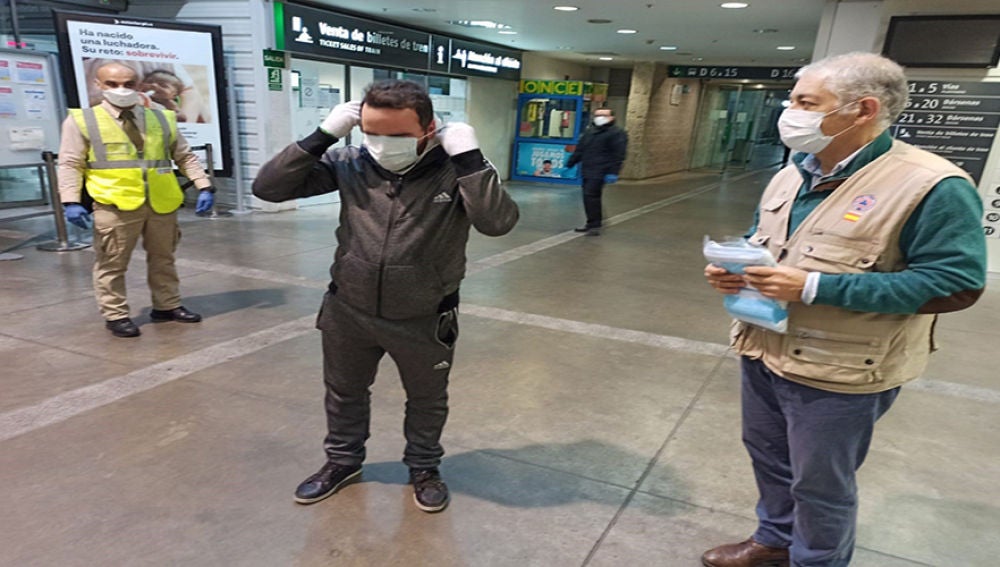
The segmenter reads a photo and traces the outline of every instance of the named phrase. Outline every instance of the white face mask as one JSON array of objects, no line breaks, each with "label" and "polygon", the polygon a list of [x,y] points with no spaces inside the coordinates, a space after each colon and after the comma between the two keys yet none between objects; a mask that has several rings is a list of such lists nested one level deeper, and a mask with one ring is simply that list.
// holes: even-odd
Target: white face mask
[{"label": "white face mask", "polygon": [[610,123],[613,120],[607,116],[594,116],[593,122],[596,126],[600,127]]},{"label": "white face mask", "polygon": [[112,89],[107,89],[102,91],[104,98],[113,105],[122,108],[129,108],[139,103],[139,96],[137,91],[123,87]]},{"label": "white face mask", "polygon": [[834,138],[853,128],[853,124],[839,133],[829,136],[824,134],[820,128],[825,117],[858,101],[853,101],[826,113],[799,109],[786,108],[779,117],[778,126],[780,137],[783,143],[791,149],[796,151],[815,154],[826,148]]},{"label": "white face mask", "polygon": [[[430,135],[429,134],[418,138],[402,136],[385,136],[364,134],[363,144],[378,164],[387,170],[400,174],[405,173],[417,163],[421,156],[417,149],[420,141]],[[430,143],[425,151],[430,148]]]}]

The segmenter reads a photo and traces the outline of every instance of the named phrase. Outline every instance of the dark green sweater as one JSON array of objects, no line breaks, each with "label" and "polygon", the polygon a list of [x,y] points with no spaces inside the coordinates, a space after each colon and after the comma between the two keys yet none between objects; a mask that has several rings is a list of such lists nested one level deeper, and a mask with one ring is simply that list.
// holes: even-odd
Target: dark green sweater
[{"label": "dark green sweater", "polygon": [[[907,314],[941,311],[927,305],[933,300],[954,296],[975,299],[984,287],[986,278],[986,245],[981,222],[983,212],[981,199],[975,187],[961,177],[949,177],[938,183],[927,195],[904,225],[900,238],[900,247],[907,265],[905,270],[891,273],[825,274],[821,275],[814,304],[828,305],[857,311]],[[811,191],[812,176],[800,166],[807,154],[798,154],[793,159],[803,178],[803,183],[793,204],[789,222],[789,237],[802,222],[832,191]],[[848,177],[888,151],[892,144],[892,137],[886,130],[858,154],[844,170],[824,182]],[[748,234],[755,233],[759,210],[755,216],[755,223]]]}]

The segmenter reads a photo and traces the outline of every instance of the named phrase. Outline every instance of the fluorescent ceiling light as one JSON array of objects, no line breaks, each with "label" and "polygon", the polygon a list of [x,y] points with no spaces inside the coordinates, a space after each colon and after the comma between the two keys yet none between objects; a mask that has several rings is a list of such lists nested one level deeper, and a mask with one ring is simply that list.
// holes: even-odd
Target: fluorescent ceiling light
[{"label": "fluorescent ceiling light", "polygon": [[492,29],[502,30],[511,28],[510,26],[500,23],[488,20],[450,20],[448,23],[465,27]]},{"label": "fluorescent ceiling light", "polygon": [[730,9],[740,9],[745,8],[749,6],[749,4],[744,2],[725,2],[720,5],[721,8]]},{"label": "fluorescent ceiling light", "polygon": [[599,60],[605,61],[609,61],[613,60],[613,57],[599,57]]},{"label": "fluorescent ceiling light", "polygon": [[668,51],[674,51],[678,49],[676,46],[662,46],[658,48],[661,50]]},{"label": "fluorescent ceiling light", "polygon": [[563,11],[568,12],[577,11],[579,8],[575,6],[556,6],[552,9],[559,11]]},{"label": "fluorescent ceiling light", "polygon": [[785,51],[790,51],[796,49],[795,46],[779,46],[775,49]]},{"label": "fluorescent ceiling light", "polygon": [[631,29],[621,29],[617,30],[617,33],[622,34],[633,34],[637,33],[637,30]]},{"label": "fluorescent ceiling light", "polygon": [[508,35],[516,35],[518,32],[511,30],[501,30],[497,33],[501,34]]}]

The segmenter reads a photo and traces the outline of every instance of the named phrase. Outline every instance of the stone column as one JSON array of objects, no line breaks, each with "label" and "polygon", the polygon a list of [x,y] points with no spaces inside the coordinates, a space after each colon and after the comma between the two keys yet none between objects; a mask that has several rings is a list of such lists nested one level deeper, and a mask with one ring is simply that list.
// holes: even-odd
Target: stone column
[{"label": "stone column", "polygon": [[651,62],[642,62],[634,64],[628,102],[627,131],[629,138],[628,152],[621,176],[630,179],[641,179],[647,177],[649,155],[646,151],[646,126],[649,115],[651,100],[655,85],[656,64]]}]

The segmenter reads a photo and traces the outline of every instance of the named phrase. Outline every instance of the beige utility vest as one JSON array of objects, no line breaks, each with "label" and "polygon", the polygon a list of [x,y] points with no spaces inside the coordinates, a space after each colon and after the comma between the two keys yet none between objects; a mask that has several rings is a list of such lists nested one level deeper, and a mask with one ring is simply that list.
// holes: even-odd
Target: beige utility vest
[{"label": "beige utility vest", "polygon": [[[791,207],[804,180],[795,166],[786,167],[773,178],[761,198],[757,231],[750,242],[767,247],[781,265],[828,274],[861,274],[873,272],[898,272],[907,268],[898,242],[905,223],[930,190],[943,178],[959,176],[972,181],[967,174],[943,158],[894,139],[891,149],[849,177],[812,211],[791,236],[787,237]],[[787,379],[819,389],[847,393],[870,393],[889,390],[922,374],[932,348],[933,315],[884,314],[793,302],[789,306],[789,329],[785,335],[738,322],[734,323],[732,345],[739,354],[762,360],[768,368]]]}]

